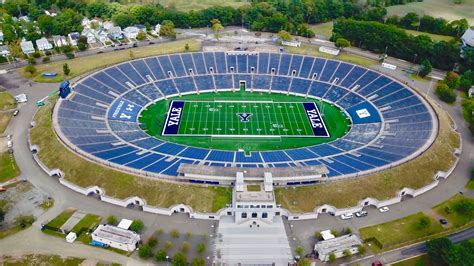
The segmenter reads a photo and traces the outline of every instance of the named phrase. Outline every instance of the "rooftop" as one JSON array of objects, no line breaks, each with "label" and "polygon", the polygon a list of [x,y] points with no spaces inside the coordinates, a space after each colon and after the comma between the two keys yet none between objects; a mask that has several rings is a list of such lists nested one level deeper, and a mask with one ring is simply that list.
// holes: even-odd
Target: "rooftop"
[{"label": "rooftop", "polygon": [[362,243],[358,236],[353,234],[348,234],[350,235],[344,235],[339,237],[326,240],[317,242],[314,249],[321,255],[327,255],[331,253],[342,252],[351,248],[361,245]]},{"label": "rooftop", "polygon": [[109,240],[120,243],[129,244],[133,244],[137,241],[139,240],[139,235],[136,233],[132,231],[113,226],[109,225],[104,225],[100,224],[97,228],[92,234],[100,238]]}]

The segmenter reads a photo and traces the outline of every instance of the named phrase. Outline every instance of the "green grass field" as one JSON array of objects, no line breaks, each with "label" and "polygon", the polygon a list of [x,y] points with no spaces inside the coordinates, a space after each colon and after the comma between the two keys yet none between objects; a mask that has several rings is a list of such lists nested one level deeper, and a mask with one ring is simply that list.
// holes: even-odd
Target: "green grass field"
[{"label": "green grass field", "polygon": [[[280,94],[254,93],[240,91],[236,92],[205,93],[190,95],[159,101],[142,112],[139,121],[145,125],[148,133],[158,138],[193,146],[216,149],[233,150],[242,149],[246,151],[294,148],[327,142],[343,136],[349,130],[349,121],[341,110],[334,106],[311,99]],[[309,120],[303,107],[303,102],[315,102],[319,108],[320,112],[324,112],[324,122],[331,137],[315,137]],[[163,130],[170,104],[173,100],[185,101],[184,108],[178,133],[174,135],[163,135]],[[237,113],[252,113],[247,122],[242,122]]]},{"label": "green grass field", "polygon": [[4,182],[13,178],[17,177],[20,173],[19,167],[17,165],[15,159],[12,155],[7,152],[0,152],[0,182]]}]

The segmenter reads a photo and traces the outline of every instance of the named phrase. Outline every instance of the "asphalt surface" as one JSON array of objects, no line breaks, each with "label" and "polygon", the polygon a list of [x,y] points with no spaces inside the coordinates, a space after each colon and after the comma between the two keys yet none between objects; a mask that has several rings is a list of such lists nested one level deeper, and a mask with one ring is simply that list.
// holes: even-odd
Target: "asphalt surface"
[{"label": "asphalt surface", "polygon": [[[25,253],[33,253],[42,252],[51,239],[43,234],[37,234],[31,231],[39,231],[39,225],[53,218],[66,208],[72,207],[106,217],[112,214],[120,218],[142,219],[145,224],[144,239],[158,229],[162,228],[166,231],[177,228],[182,232],[191,232],[195,234],[212,234],[214,230],[213,226],[216,222],[190,219],[185,214],[178,214],[171,216],[165,216],[146,213],[138,210],[123,208],[102,202],[92,197],[87,197],[72,191],[58,183],[56,178],[47,176],[39,167],[33,159],[27,143],[27,134],[30,122],[36,110],[35,102],[55,90],[59,84],[49,84],[31,83],[18,76],[14,70],[0,76],[0,84],[6,88],[14,95],[25,92],[28,96],[29,102],[19,106],[20,114],[12,120],[5,133],[13,135],[16,160],[22,172],[22,177],[26,178],[35,186],[54,198],[56,202],[53,208],[38,218],[33,227],[23,232],[35,240],[24,246],[20,245],[25,238],[15,238],[20,234],[0,240],[0,254],[9,254],[11,249],[1,247],[18,246]],[[313,237],[314,232],[326,229],[341,229],[347,226],[355,229],[392,220],[428,209],[440,202],[444,201],[460,191],[464,190],[465,185],[469,178],[468,173],[474,159],[473,139],[463,119],[459,104],[452,106],[441,103],[439,104],[449,113],[457,125],[463,140],[463,148],[458,165],[450,177],[434,189],[418,197],[404,200],[400,203],[390,206],[391,211],[381,214],[374,208],[368,208],[369,215],[363,218],[344,221],[337,217],[322,214],[317,220],[299,221],[292,221],[287,224],[293,227],[290,233],[290,244],[301,244],[309,251],[314,243]],[[59,245],[49,248],[48,253],[63,254],[73,254],[78,247],[69,245],[64,240],[64,245]],[[422,82],[407,80],[422,93],[425,94],[429,85],[427,82]],[[399,71],[389,73],[401,79],[407,79],[406,75]],[[105,256],[111,255],[109,251],[98,249],[93,250]],[[133,256],[127,260],[131,264],[138,263]],[[429,91],[428,96],[436,101],[433,91]],[[392,261],[400,259],[395,256]],[[83,254],[89,254],[86,250]],[[384,72],[389,70],[380,69]]]}]

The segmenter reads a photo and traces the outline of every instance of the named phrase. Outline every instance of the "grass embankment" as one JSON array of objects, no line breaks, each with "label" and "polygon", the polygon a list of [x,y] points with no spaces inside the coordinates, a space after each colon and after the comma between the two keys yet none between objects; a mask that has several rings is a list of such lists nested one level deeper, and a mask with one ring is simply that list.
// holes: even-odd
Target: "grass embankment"
[{"label": "grass embankment", "polygon": [[[362,239],[366,240],[375,238],[382,246],[382,250],[387,250],[443,236],[471,226],[474,219],[474,213],[472,209],[474,205],[474,199],[461,195],[456,195],[448,200],[434,207],[426,214],[421,212],[389,222],[377,225],[366,227],[359,230]],[[447,225],[442,226],[438,220],[441,217],[447,220]],[[376,245],[372,245],[371,249],[376,252],[381,251]],[[426,221],[421,222],[422,218]]]},{"label": "grass embankment", "polygon": [[158,2],[162,5],[166,7],[171,7],[181,11],[199,10],[217,6],[229,6],[237,8],[245,4],[248,1],[236,0],[159,0]]},{"label": "grass embankment", "polygon": [[115,198],[124,199],[133,196],[137,196],[146,200],[148,205],[167,208],[175,204],[183,203],[190,206],[196,211],[207,212],[216,211],[224,207],[226,203],[231,203],[232,188],[218,187],[205,188],[201,186],[170,183],[143,178],[110,169],[86,160],[72,152],[60,143],[53,131],[51,125],[51,115],[53,104],[49,102],[39,110],[34,118],[36,125],[31,131],[31,142],[39,146],[40,150],[38,155],[42,162],[52,169],[59,168],[65,173],[65,179],[83,187],[97,185],[105,190],[107,195]]},{"label": "grass embankment", "polygon": [[[240,149],[245,151],[289,149],[302,147],[319,144],[332,141],[345,135],[349,128],[350,121],[339,108],[330,104],[312,99],[276,93],[254,93],[239,91],[237,92],[228,92],[192,94],[160,101],[148,107],[141,113],[140,122],[145,124],[147,129],[147,133],[160,139],[191,146],[234,151]],[[241,101],[248,100],[282,102],[316,102],[321,112],[324,112],[324,121],[331,135],[327,138],[290,137],[272,138],[245,138],[237,136],[236,137],[186,136],[162,136],[163,127],[169,106],[171,100],[180,100],[187,101],[191,100],[204,101],[226,100]],[[225,125],[230,128],[234,120],[234,128],[236,119],[230,116],[234,114],[220,110],[219,116],[215,115],[216,119],[222,114],[223,116],[227,115],[228,123]],[[203,127],[213,128],[217,127],[218,121],[211,119],[215,116],[209,112],[209,116],[207,124],[202,123]],[[273,123],[279,123],[288,124],[288,120],[290,116],[283,115],[274,117]],[[262,118],[252,118],[250,128],[258,126],[266,126],[258,123]],[[183,118],[181,123],[187,123],[184,118],[187,115],[185,107]],[[254,112],[254,116],[258,115]]]},{"label": "grass embankment", "polygon": [[8,152],[2,152],[4,153],[0,153],[0,183],[7,181],[18,176],[20,173],[19,167],[17,165],[14,157],[13,154],[9,154]]},{"label": "grass embankment", "polygon": [[[18,70],[19,74],[26,78],[32,79],[37,82],[59,82],[65,79],[70,79],[93,70],[106,67],[115,64],[137,58],[147,57],[157,55],[173,53],[184,52],[186,42],[189,46],[189,51],[199,51],[201,48],[201,43],[193,38],[188,40],[183,40],[134,48],[94,55],[76,58],[69,60],[64,60],[36,66],[37,70],[35,74],[31,75],[25,72],[23,67]],[[58,73],[58,76],[54,78],[44,78],[41,74],[45,72],[54,72]],[[69,76],[64,76],[63,71],[63,64],[68,63],[71,72]]]},{"label": "grass embankment", "polygon": [[46,225],[52,227],[56,228],[59,228],[74,214],[76,210],[74,209],[67,209],[57,216]]},{"label": "grass embankment", "polygon": [[0,90],[0,135],[4,132],[9,123],[9,122],[12,117],[12,112],[8,110],[13,110],[17,105],[15,100],[13,96],[8,92],[1,92]]},{"label": "grass embankment", "polygon": [[97,226],[99,225],[102,219],[100,216],[92,214],[88,214],[82,218],[72,229],[73,230],[71,231],[76,233],[78,237],[77,241],[78,240],[84,244],[88,245],[92,239],[90,235],[86,233],[92,230]]},{"label": "grass embankment", "polygon": [[417,189],[427,185],[433,182],[433,177],[436,172],[441,171],[446,171],[452,166],[456,159],[453,154],[454,150],[460,146],[460,141],[459,136],[452,128],[452,122],[447,113],[436,106],[433,106],[439,117],[440,128],[438,137],[429,149],[416,158],[406,163],[388,170],[354,179],[340,181],[331,183],[293,188],[276,188],[276,201],[289,210],[294,213],[303,212],[309,212],[313,211],[315,207],[325,204],[329,204],[339,208],[354,206],[362,199],[369,197],[384,200],[395,197],[398,191],[405,187]]},{"label": "grass embankment", "polygon": [[363,57],[347,53],[343,51],[338,55],[336,56],[324,53],[319,52],[319,47],[312,45],[304,44],[302,43],[300,47],[292,47],[288,46],[284,48],[290,53],[303,54],[332,59],[337,60],[345,61],[351,63],[367,67],[371,67],[380,63],[378,61]]},{"label": "grass embankment", "polygon": [[14,256],[6,256],[0,257],[0,264],[6,266],[29,266],[33,265],[38,266],[42,265],[61,266],[66,266],[81,265],[85,259],[79,258],[70,257],[64,258],[58,255],[50,255],[32,254],[30,255],[25,255],[20,257]]},{"label": "grass embankment", "polygon": [[430,266],[432,265],[427,254],[426,254],[419,256],[415,257],[405,260],[392,264],[394,266]]}]

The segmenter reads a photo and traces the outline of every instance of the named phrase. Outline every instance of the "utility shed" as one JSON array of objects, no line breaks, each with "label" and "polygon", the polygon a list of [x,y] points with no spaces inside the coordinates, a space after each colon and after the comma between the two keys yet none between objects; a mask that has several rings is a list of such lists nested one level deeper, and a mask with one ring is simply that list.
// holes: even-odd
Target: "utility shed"
[{"label": "utility shed", "polygon": [[140,240],[140,235],[132,231],[110,225],[104,225],[100,224],[97,228],[91,235],[93,241],[99,242],[110,246],[111,247],[119,249],[126,251],[133,251],[136,249],[137,245]]}]

